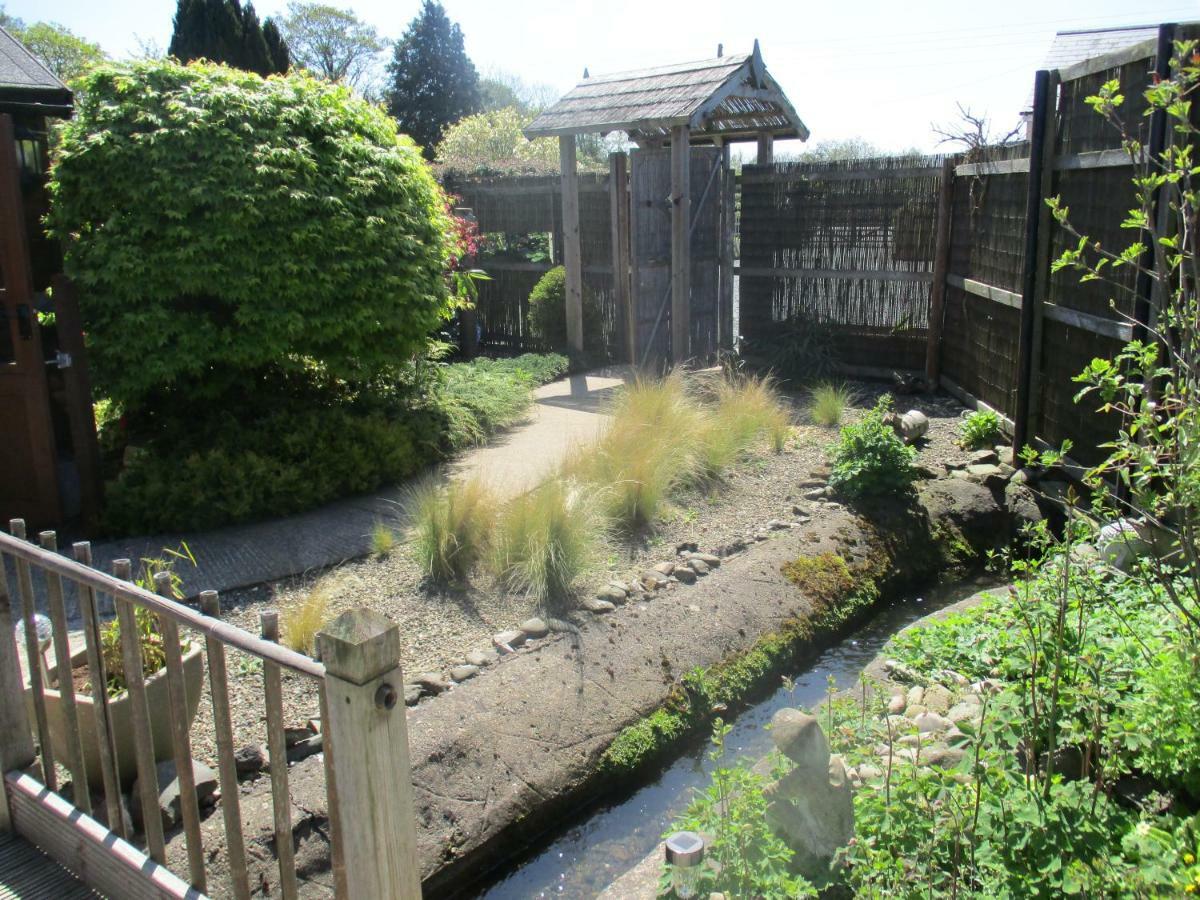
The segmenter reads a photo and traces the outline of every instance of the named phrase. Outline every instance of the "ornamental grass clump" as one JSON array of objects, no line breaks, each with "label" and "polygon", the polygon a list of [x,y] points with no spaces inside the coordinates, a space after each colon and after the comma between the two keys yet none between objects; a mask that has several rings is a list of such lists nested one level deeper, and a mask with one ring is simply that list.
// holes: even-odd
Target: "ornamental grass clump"
[{"label": "ornamental grass clump", "polygon": [[770,377],[726,375],[718,379],[712,390],[712,402],[697,409],[698,432],[696,446],[700,473],[707,479],[718,478],[741,457],[744,452],[761,438],[766,437],[774,452],[781,452],[790,433],[791,419]]},{"label": "ornamental grass clump", "polygon": [[495,519],[495,500],[488,488],[476,477],[443,485],[432,479],[424,480],[413,489],[409,506],[413,519],[413,543],[415,555],[424,572],[435,582],[446,584],[462,583],[486,553]]},{"label": "ornamental grass clump", "polygon": [[831,428],[840,425],[847,407],[853,405],[856,398],[853,390],[844,385],[828,382],[823,382],[812,389],[809,415],[813,422],[822,427]]},{"label": "ornamental grass clump", "polygon": [[601,557],[607,533],[607,522],[595,489],[565,478],[554,478],[531,491],[511,500],[502,511],[497,522],[493,554],[493,565],[496,576],[507,589],[535,599],[544,606],[552,609],[570,600],[583,574]]}]

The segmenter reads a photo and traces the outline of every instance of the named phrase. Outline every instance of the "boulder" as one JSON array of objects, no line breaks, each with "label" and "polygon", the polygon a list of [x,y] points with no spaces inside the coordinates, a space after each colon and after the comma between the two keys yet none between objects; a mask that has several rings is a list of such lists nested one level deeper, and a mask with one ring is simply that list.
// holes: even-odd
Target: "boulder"
[{"label": "boulder", "polygon": [[692,557],[688,562],[689,567],[696,575],[705,576],[709,574],[712,567],[705,561],[696,557]]},{"label": "boulder", "polygon": [[1003,497],[984,485],[970,480],[951,478],[927,483],[919,489],[919,501],[924,508],[936,533],[939,527],[948,527],[960,534],[975,552],[982,553],[988,550],[998,550],[1007,544],[1011,530],[1011,520],[1007,509],[1002,501]]},{"label": "boulder", "polygon": [[968,464],[991,465],[998,464],[1000,460],[996,451],[988,449],[981,449],[971,453],[968,458]]},{"label": "boulder", "polygon": [[934,712],[927,711],[919,714],[913,719],[916,725],[919,733],[937,733],[945,731],[951,727],[953,723],[947,718]]},{"label": "boulder", "polygon": [[[157,764],[155,772],[158,790],[158,805],[164,829],[169,830],[182,819],[180,786],[174,760],[165,760]],[[192,771],[195,782],[197,799],[201,806],[211,805],[219,785],[216,773],[205,765],[193,760]],[[136,828],[143,829],[143,820],[141,802],[132,803],[131,815]],[[131,789],[131,797],[140,797],[140,779],[135,779]]]},{"label": "boulder", "polygon": [[628,596],[628,592],[624,586],[615,584],[609,584],[597,593],[597,599],[602,601],[611,603],[615,605],[623,605],[626,601]]},{"label": "boulder", "polygon": [[967,479],[991,487],[999,487],[1005,484],[1007,478],[1000,466],[993,464],[970,464],[966,467]]},{"label": "boulder", "polygon": [[654,566],[654,571],[664,576],[671,576],[675,570],[675,562],[665,561]]}]

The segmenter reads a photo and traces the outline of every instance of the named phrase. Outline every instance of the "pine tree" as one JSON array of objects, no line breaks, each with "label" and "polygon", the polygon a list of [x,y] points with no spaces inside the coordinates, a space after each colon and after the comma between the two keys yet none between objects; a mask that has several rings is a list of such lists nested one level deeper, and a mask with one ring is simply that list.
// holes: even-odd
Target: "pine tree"
[{"label": "pine tree", "polygon": [[251,2],[244,7],[238,0],[178,0],[169,54],[183,62],[203,58],[266,75],[286,72],[289,65],[287,48],[272,18],[261,24]]},{"label": "pine tree", "polygon": [[421,11],[409,25],[404,35],[396,44],[392,61],[389,65],[391,83],[387,98],[388,108],[402,131],[408,134],[422,147],[426,157],[431,158],[446,128],[463,117],[480,111],[479,79],[475,67],[465,52],[462,32],[458,24],[450,22],[442,5],[434,0],[424,0]]}]

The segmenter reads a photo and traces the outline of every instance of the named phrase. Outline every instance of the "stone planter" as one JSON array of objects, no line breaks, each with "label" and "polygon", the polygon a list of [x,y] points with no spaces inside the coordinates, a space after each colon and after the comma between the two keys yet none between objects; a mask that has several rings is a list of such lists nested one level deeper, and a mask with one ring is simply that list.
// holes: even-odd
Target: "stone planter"
[{"label": "stone planter", "polygon": [[[173,755],[167,670],[163,669],[146,678],[145,685],[156,762],[171,759]],[[110,717],[122,790],[127,790],[137,776],[134,734],[128,691],[124,691],[109,700]],[[76,692],[76,709],[89,785],[95,790],[103,787],[100,765],[94,706],[90,692],[83,694]],[[183,658],[187,719],[189,727],[197,714],[203,686],[203,644],[193,639]],[[69,758],[65,733],[65,722],[61,694],[57,689],[46,688],[44,692],[52,748],[56,762],[64,765]],[[30,724],[36,722],[31,689],[26,684],[26,702]],[[86,664],[86,650],[80,649],[72,658],[73,667]],[[56,666],[48,670],[52,680],[56,675]]]}]

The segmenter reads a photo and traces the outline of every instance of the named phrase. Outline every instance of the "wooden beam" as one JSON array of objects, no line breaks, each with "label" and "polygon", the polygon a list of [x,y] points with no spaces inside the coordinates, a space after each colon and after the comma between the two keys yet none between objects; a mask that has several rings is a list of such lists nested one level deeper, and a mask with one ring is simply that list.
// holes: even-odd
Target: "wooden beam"
[{"label": "wooden beam", "polygon": [[758,165],[768,165],[773,163],[773,136],[769,133],[760,133],[758,137],[757,146],[757,157],[756,161]]},{"label": "wooden beam", "polygon": [[1030,168],[1030,158],[987,161],[978,163],[960,164],[956,168],[954,173],[959,176],[1018,174],[1028,172]]},{"label": "wooden beam", "polygon": [[1014,292],[975,280],[952,274],[947,274],[946,283],[950,286],[979,297],[1019,310],[1021,306],[1021,295]]},{"label": "wooden beam", "polygon": [[612,153],[610,157],[610,212],[612,243],[612,266],[614,298],[624,324],[625,357],[632,363],[636,362],[635,336],[636,327],[629,276],[630,238],[630,210],[628,156],[624,153]]},{"label": "wooden beam", "polygon": [[931,282],[935,279],[932,272],[895,271],[889,270],[823,269],[739,266],[736,271],[740,276],[747,277],[818,278],[852,280],[872,280],[914,282]]},{"label": "wooden beam", "polygon": [[582,318],[582,267],[580,238],[578,177],[576,167],[576,138],[572,135],[560,137],[559,141],[562,188],[563,256],[566,275],[566,322],[569,349],[575,353],[582,353],[584,344]]},{"label": "wooden beam", "polygon": [[[19,660],[19,650],[15,637],[14,624],[20,616],[14,616],[5,557],[0,554],[0,772],[25,769],[35,760],[35,754]],[[0,789],[0,833],[13,830],[6,792]]]},{"label": "wooden beam", "polygon": [[690,358],[690,192],[690,151],[689,130],[685,125],[672,129],[671,154],[671,217],[672,239],[671,274],[671,334],[672,364],[683,365]]},{"label": "wooden beam", "polygon": [[[1104,150],[1056,156],[1053,165],[1054,170],[1077,170],[1103,168],[1115,168],[1132,166],[1131,156],[1125,150],[1119,149]],[[1144,162],[1146,158],[1146,154],[1144,150],[1139,156],[1139,161]]]},{"label": "wooden beam", "polygon": [[931,387],[936,385],[940,371],[941,347],[946,281],[949,259],[954,169],[953,161],[947,157],[943,164],[938,201],[934,268],[930,299],[925,370],[925,379]]},{"label": "wooden beam", "polygon": [[718,345],[722,350],[734,350],[736,346],[736,337],[733,332],[733,306],[735,279],[734,257],[735,205],[735,187],[734,174],[731,165],[731,152],[729,144],[722,144],[720,282],[719,286]]},{"label": "wooden beam", "polygon": [[1055,321],[1096,334],[1127,342],[1134,338],[1135,329],[1132,324],[1098,316],[1051,303],[1045,303],[1043,311],[1044,318]]},{"label": "wooden beam", "polygon": [[941,166],[919,166],[898,168],[872,168],[837,170],[815,172],[811,171],[781,169],[768,171],[756,171],[752,169],[745,169],[740,176],[742,183],[830,182],[836,181],[926,178],[940,177]]},{"label": "wooden beam", "polygon": [[1041,417],[1041,378],[1044,347],[1043,322],[1049,292],[1053,225],[1050,208],[1043,199],[1055,195],[1055,173],[1052,156],[1058,143],[1056,114],[1059,91],[1058,72],[1051,72],[1048,79],[1045,114],[1046,148],[1040,175],[1037,210],[1038,217],[1033,289],[1034,305],[1031,343],[1029,404],[1027,414],[1029,434],[1037,434]]},{"label": "wooden beam", "polygon": [[1156,39],[1151,39],[1099,56],[1089,59],[1057,71],[1061,82],[1070,82],[1095,74],[1123,66],[1129,63],[1154,57],[1156,46]]}]

